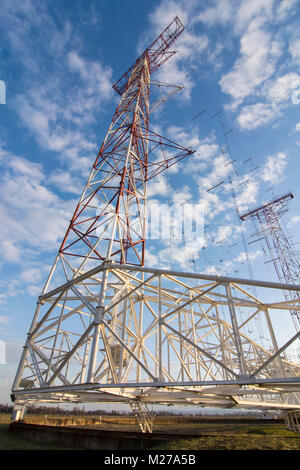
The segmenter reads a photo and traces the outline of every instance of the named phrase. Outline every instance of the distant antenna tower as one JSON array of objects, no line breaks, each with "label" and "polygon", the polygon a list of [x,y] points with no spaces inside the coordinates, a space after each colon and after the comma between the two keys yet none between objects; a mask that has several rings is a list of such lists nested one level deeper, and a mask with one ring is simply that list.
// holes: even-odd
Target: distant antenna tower
[{"label": "distant antenna tower", "polygon": [[[256,234],[261,237],[255,241],[264,239],[271,256],[270,262],[272,262],[279,280],[283,283],[292,284],[299,283],[300,268],[300,264],[289,240],[289,238],[280,224],[280,219],[288,210],[287,205],[289,200],[294,198],[293,194],[290,192],[249,212],[241,215],[241,220],[252,219],[258,221],[261,231]],[[299,292],[285,291],[285,296],[287,301],[297,302],[296,305],[300,305],[300,296]],[[291,311],[295,325],[299,327],[300,319],[300,311]]]}]

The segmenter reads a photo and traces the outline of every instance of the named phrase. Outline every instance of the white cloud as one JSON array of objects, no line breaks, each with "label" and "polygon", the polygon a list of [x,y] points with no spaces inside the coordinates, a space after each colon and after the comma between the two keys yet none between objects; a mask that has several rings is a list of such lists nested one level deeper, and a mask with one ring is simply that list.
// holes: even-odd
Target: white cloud
[{"label": "white cloud", "polygon": [[1,244],[2,250],[2,255],[3,259],[9,262],[16,262],[20,261],[21,250],[20,247],[16,246],[15,242],[14,242],[10,240],[3,240]]},{"label": "white cloud", "polygon": [[199,203],[203,206],[205,215],[205,221],[208,222],[221,212],[223,212],[227,206],[227,203],[226,203],[220,198],[218,194],[212,192],[208,192],[205,190],[200,190],[199,193]]},{"label": "white cloud", "polygon": [[266,80],[274,74],[276,62],[281,53],[280,49],[277,42],[273,40],[271,35],[265,27],[263,19],[253,19],[248,28],[240,40],[240,56],[235,62],[232,69],[221,77],[219,84],[223,92],[230,95],[233,99],[232,105],[232,109],[236,109],[237,106],[242,103],[245,98],[255,93],[258,87]]},{"label": "white cloud", "polygon": [[98,96],[97,102],[101,98],[107,100],[113,95],[112,84],[112,68],[105,66],[98,61],[90,61],[80,57],[77,51],[73,51],[67,54],[67,58],[68,64],[71,71],[78,72],[82,79],[86,85],[86,92],[87,96]]},{"label": "white cloud", "polygon": [[200,188],[206,190],[204,191],[210,190],[214,186],[224,181],[227,176],[231,173],[232,168],[228,165],[229,161],[229,157],[227,154],[223,154],[220,150],[219,153],[210,163],[210,169],[209,173],[204,176],[199,176],[198,179]]},{"label": "white cloud", "polygon": [[207,266],[204,272],[206,274],[211,275],[215,275],[224,276],[229,274],[232,273],[233,267],[234,265],[232,261],[227,260],[217,265],[218,266],[214,265]]},{"label": "white cloud", "polygon": [[261,250],[257,250],[254,252],[241,252],[235,259],[235,261],[242,263],[245,263],[249,261],[252,261],[261,256],[262,254]]},{"label": "white cloud", "polygon": [[292,38],[290,41],[289,47],[289,51],[291,55],[293,60],[296,64],[300,64],[300,37],[296,38]]},{"label": "white cloud", "polygon": [[161,249],[154,249],[151,247],[146,249],[147,264],[150,266],[162,267],[163,268],[170,267],[176,265],[183,270],[191,270],[191,262],[199,257],[199,253],[201,249],[204,244],[204,239],[189,240],[187,236],[185,241],[180,241],[172,240],[171,245],[169,240],[165,243],[165,247]]},{"label": "white cloud", "polygon": [[[82,79],[81,86],[69,87],[69,94],[64,93],[68,80],[67,76],[50,78],[42,86],[35,84],[22,95],[18,96],[15,101],[16,108],[23,123],[32,133],[41,147],[54,152],[59,152],[61,161],[66,161],[72,170],[85,169],[94,161],[97,149],[90,130],[90,124],[95,122],[95,112],[100,110],[111,96],[111,87],[112,83],[108,80],[111,70],[103,72],[103,68],[100,63],[84,61],[80,59],[80,65],[83,69],[79,74]],[[72,57],[76,56],[79,61],[79,56],[74,53]]]},{"label": "white cloud", "polygon": [[272,123],[277,118],[282,117],[282,109],[292,104],[292,98],[295,91],[295,84],[300,83],[300,75],[294,72],[290,72],[273,79],[266,81],[261,89],[258,93],[258,96],[263,98],[266,102],[259,102],[255,104],[248,105],[241,108],[237,118],[237,122],[242,130],[253,130],[257,128]]},{"label": "white cloud", "polygon": [[274,0],[251,0],[251,2],[246,0],[239,2],[239,6],[238,6],[234,21],[235,21],[235,27],[238,31],[242,31],[249,23],[252,19],[257,18],[266,18],[270,21],[273,17],[273,8]]},{"label": "white cloud", "polygon": [[[225,28],[231,28],[231,34],[226,36],[226,40],[239,38],[240,48],[239,54],[229,71],[223,71],[219,84],[222,92],[231,97],[231,102],[224,107],[229,110],[235,112],[242,103],[247,104],[239,113],[237,118],[241,130],[252,130],[270,123],[277,117],[281,117],[281,110],[283,106],[291,105],[295,84],[299,82],[298,73],[286,71],[287,55],[283,55],[286,50],[286,38],[283,33],[285,26],[283,22],[297,12],[297,0],[258,0],[246,1],[222,0],[210,2],[210,6],[194,15],[194,22],[201,21],[207,26],[213,26],[220,25]],[[289,51],[295,64],[300,63],[300,53],[299,38],[293,26],[289,26],[289,34],[290,38]],[[274,23],[284,25],[282,29],[273,29]],[[228,43],[227,48],[232,48],[234,44]],[[280,62],[280,69],[278,63],[284,56],[284,61]]]},{"label": "white cloud", "polygon": [[[56,22],[53,17],[49,12],[46,4],[32,0],[28,0],[21,2],[12,2],[8,0],[1,1],[0,18],[0,22],[1,30],[7,32],[7,37],[19,60],[28,70],[32,74],[38,73],[43,65],[44,60],[46,55],[57,58],[62,55],[70,39],[72,33],[70,23],[63,20]],[[36,47],[38,42],[41,47]]]},{"label": "white cloud", "polygon": [[289,228],[296,224],[298,224],[300,221],[300,215],[296,215],[296,216],[291,217],[289,220],[287,225]]},{"label": "white cloud", "polygon": [[263,168],[261,169],[260,174],[261,179],[265,182],[275,184],[281,181],[283,178],[284,171],[287,164],[287,159],[286,154],[282,152],[279,152],[275,155],[267,157],[267,161]]},{"label": "white cloud", "polygon": [[238,207],[240,212],[245,210],[255,203],[257,200],[259,193],[259,183],[256,181],[249,181],[247,184],[243,185],[241,190],[237,194],[237,201]]},{"label": "white cloud", "polygon": [[176,190],[171,192],[172,202],[172,204],[174,204],[178,205],[183,204],[191,200],[192,198],[191,188],[189,186],[185,185],[184,186],[179,189],[181,190]]},{"label": "white cloud", "polygon": [[228,177],[232,170],[231,165],[228,165],[229,160],[229,156],[221,151],[218,146],[215,149],[214,144],[207,144],[208,146],[207,150],[210,155],[210,160],[208,165],[202,167],[201,152],[201,145],[198,147],[199,151],[199,157],[188,162],[186,169],[188,169],[196,180],[198,188],[198,199],[196,202],[202,206],[204,210],[205,218],[206,223],[210,221],[215,217],[228,209],[232,209],[233,205],[233,201],[231,197],[226,197],[226,195],[231,189],[227,182],[228,182]]},{"label": "white cloud", "polygon": [[293,7],[297,7],[298,0],[282,0],[278,6],[277,11],[276,17],[281,20],[283,20],[290,16],[297,11],[297,10],[298,9]]},{"label": "white cloud", "polygon": [[300,131],[300,122],[298,122],[295,127],[295,129],[297,132]]},{"label": "white cloud", "polygon": [[241,0],[237,2],[236,0],[215,0],[210,2],[210,6],[204,9],[199,13],[194,16],[193,21],[196,22],[200,21],[206,25],[211,27],[217,24],[223,25],[232,25],[234,34],[238,35],[247,28],[250,21],[257,17],[264,17],[269,19],[273,19],[273,8],[274,0],[251,0],[251,3],[247,0]]},{"label": "white cloud", "polygon": [[0,153],[2,165],[2,200],[0,206],[0,212],[2,227],[0,240],[1,250],[5,259],[11,261],[24,260],[28,248],[47,250],[58,248],[58,243],[66,230],[71,211],[75,205],[75,201],[61,199],[46,187],[46,178],[41,165],[11,154],[2,149]]},{"label": "white cloud", "polygon": [[40,281],[42,279],[43,275],[40,268],[37,268],[31,267],[22,271],[20,278],[27,283],[36,283]]},{"label": "white cloud", "polygon": [[166,177],[166,175],[161,173],[150,181],[147,186],[147,196],[148,198],[159,195],[162,196],[166,196],[168,193],[168,183]]},{"label": "white cloud", "polygon": [[36,297],[36,296],[40,295],[40,294],[42,290],[41,286],[32,285],[28,285],[26,289],[29,295]]},{"label": "white cloud", "polygon": [[257,103],[255,104],[246,106],[242,107],[242,108],[237,118],[237,122],[242,130],[252,130],[264,125],[268,124],[273,121],[277,117],[281,115],[278,109],[268,104],[264,103]]},{"label": "white cloud", "polygon": [[263,94],[266,98],[271,104],[280,104],[284,103],[288,101],[292,102],[292,95],[295,90],[295,84],[299,82],[300,84],[300,75],[293,72],[289,72],[273,80],[267,81],[264,87]]},{"label": "white cloud", "polygon": [[174,126],[170,126],[167,131],[167,135],[170,139],[175,140],[183,146],[192,148],[194,152],[192,156],[186,158],[181,166],[183,172],[191,174],[193,177],[198,178],[203,176],[208,165],[214,157],[221,153],[221,151],[214,134],[211,134],[202,139],[199,136],[199,128],[196,126],[188,130]]},{"label": "white cloud", "polygon": [[22,157],[18,157],[14,155],[9,153],[2,149],[0,149],[0,159],[5,165],[9,167],[13,174],[13,175],[17,175],[21,174],[36,181],[41,181],[44,177],[41,164],[32,162]]},{"label": "white cloud", "polygon": [[[160,3],[149,16],[150,22],[155,28],[155,33],[160,34],[164,30],[169,23],[173,20],[175,16],[178,16],[184,24],[187,24],[190,11],[190,5],[180,5],[180,2],[172,0],[167,0]],[[189,3],[193,6],[193,1]]]},{"label": "white cloud", "polygon": [[233,16],[234,12],[234,6],[232,0],[218,0],[211,6],[202,11],[194,17],[194,21],[200,21],[207,25],[212,26],[217,23],[226,24],[232,21]]},{"label": "white cloud", "polygon": [[216,234],[215,233],[214,243],[217,244],[222,241],[225,240],[226,240],[232,235],[233,227],[232,225],[227,225],[225,226],[219,226],[219,227]]},{"label": "white cloud", "polygon": [[[10,46],[24,67],[20,67],[21,85],[18,89],[23,91],[10,100],[24,125],[31,131],[41,148],[60,153],[61,159],[65,159],[72,168],[85,167],[91,151],[96,155],[95,140],[90,124],[95,122],[95,115],[112,97],[112,69],[99,60],[83,58],[81,39],[75,34],[70,23],[63,18],[57,23],[50,8],[45,4],[29,0],[14,3],[3,0],[0,13],[0,28],[7,37]],[[82,11],[81,18],[86,18],[94,8],[92,4]]]},{"label": "white cloud", "polygon": [[70,172],[59,169],[50,174],[48,180],[48,184],[53,185],[57,188],[62,192],[72,193],[75,194],[79,194],[82,189],[82,185],[78,178],[70,173]]}]

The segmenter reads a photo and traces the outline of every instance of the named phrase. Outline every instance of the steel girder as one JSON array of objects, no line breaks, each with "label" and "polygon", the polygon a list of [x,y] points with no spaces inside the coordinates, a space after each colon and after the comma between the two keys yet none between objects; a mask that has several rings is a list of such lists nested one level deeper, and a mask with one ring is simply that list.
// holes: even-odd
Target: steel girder
[{"label": "steel girder", "polygon": [[[299,407],[300,375],[300,364],[289,359],[291,348],[299,341],[300,331],[291,333],[286,327],[290,318],[289,311],[295,308],[294,303],[281,299],[283,290],[300,291],[300,286],[144,268],[104,261],[102,265],[40,296],[35,317],[29,333],[12,392],[16,402],[125,402],[136,400],[146,403],[206,406],[287,409]],[[104,277],[106,281],[106,292],[102,308],[99,315],[98,299]],[[94,353],[91,347],[96,331],[98,336]],[[263,330],[263,338],[258,337],[258,322]],[[88,375],[93,362],[93,375]],[[251,291],[255,288],[257,296]]]}]

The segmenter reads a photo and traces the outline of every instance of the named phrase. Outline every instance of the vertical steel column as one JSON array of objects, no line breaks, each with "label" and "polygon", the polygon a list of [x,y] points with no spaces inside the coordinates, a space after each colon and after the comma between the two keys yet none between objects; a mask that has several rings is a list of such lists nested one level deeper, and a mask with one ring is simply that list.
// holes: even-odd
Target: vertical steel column
[{"label": "vertical steel column", "polygon": [[[135,100],[135,108],[130,129],[130,135],[127,150],[126,158],[124,164],[120,185],[120,188],[116,204],[114,217],[106,259],[108,261],[111,259],[113,243],[115,239],[117,226],[119,228],[119,214],[121,198],[123,197],[124,189],[124,184],[133,144],[133,128],[141,123],[139,117],[140,109],[141,87],[145,76],[149,77],[148,63],[149,65],[148,57],[146,56],[142,64],[139,64],[133,71],[128,83],[132,82],[132,87],[138,89]],[[105,298],[108,276],[108,269],[105,269],[102,276],[101,292],[99,298],[99,304],[97,308],[97,315],[94,321],[95,325],[90,360],[89,369],[87,378],[88,382],[93,382],[97,356],[101,325],[104,312]],[[137,83],[132,79],[139,75],[139,79]],[[128,89],[123,92],[128,94]],[[146,121],[148,122],[148,117],[146,117]]]},{"label": "vertical steel column", "polygon": [[244,357],[240,335],[234,306],[231,289],[230,282],[225,285],[228,302],[228,304],[231,320],[236,347],[238,359],[241,375],[245,375],[246,374],[246,370]]},{"label": "vertical steel column", "polygon": [[13,384],[12,388],[13,390],[18,388],[20,383],[28,354],[28,344],[30,335],[33,331],[37,323],[38,318],[41,306],[41,302],[37,302],[37,306],[28,335],[27,334],[27,339],[25,345],[24,344],[22,355],[20,361],[15,378]]},{"label": "vertical steel column", "polygon": [[[265,316],[269,331],[275,354],[279,349],[278,344],[276,338],[272,323],[270,317],[268,309],[268,307],[265,307],[264,310]],[[282,362],[280,355],[279,355],[278,359],[280,364],[280,367],[284,378],[286,375],[285,370],[283,365]]]},{"label": "vertical steel column", "polygon": [[161,312],[162,314],[161,307],[161,275],[158,275],[158,304],[159,302],[158,309],[158,361],[159,359],[158,377],[159,381],[162,381],[163,374],[162,373],[162,327]]}]

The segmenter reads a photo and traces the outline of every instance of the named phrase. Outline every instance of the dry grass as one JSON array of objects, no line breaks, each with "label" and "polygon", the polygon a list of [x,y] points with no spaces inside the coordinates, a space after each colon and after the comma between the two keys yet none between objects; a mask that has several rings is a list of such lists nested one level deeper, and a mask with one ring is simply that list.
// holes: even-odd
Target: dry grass
[{"label": "dry grass", "polygon": [[[156,424],[154,432],[176,434],[190,434],[190,438],[186,439],[180,439],[172,441],[151,449],[152,451],[159,450],[295,450],[300,450],[300,434],[287,430],[285,424],[277,423],[232,423],[221,422],[213,423],[208,421],[204,423],[166,423]],[[8,425],[10,421],[10,415],[0,415],[0,450],[62,450],[67,449],[56,445],[48,445],[30,441],[17,436],[9,432]],[[132,431],[137,430],[137,427],[127,422],[107,422],[97,426],[90,426],[96,429],[103,429],[119,431]]]}]

